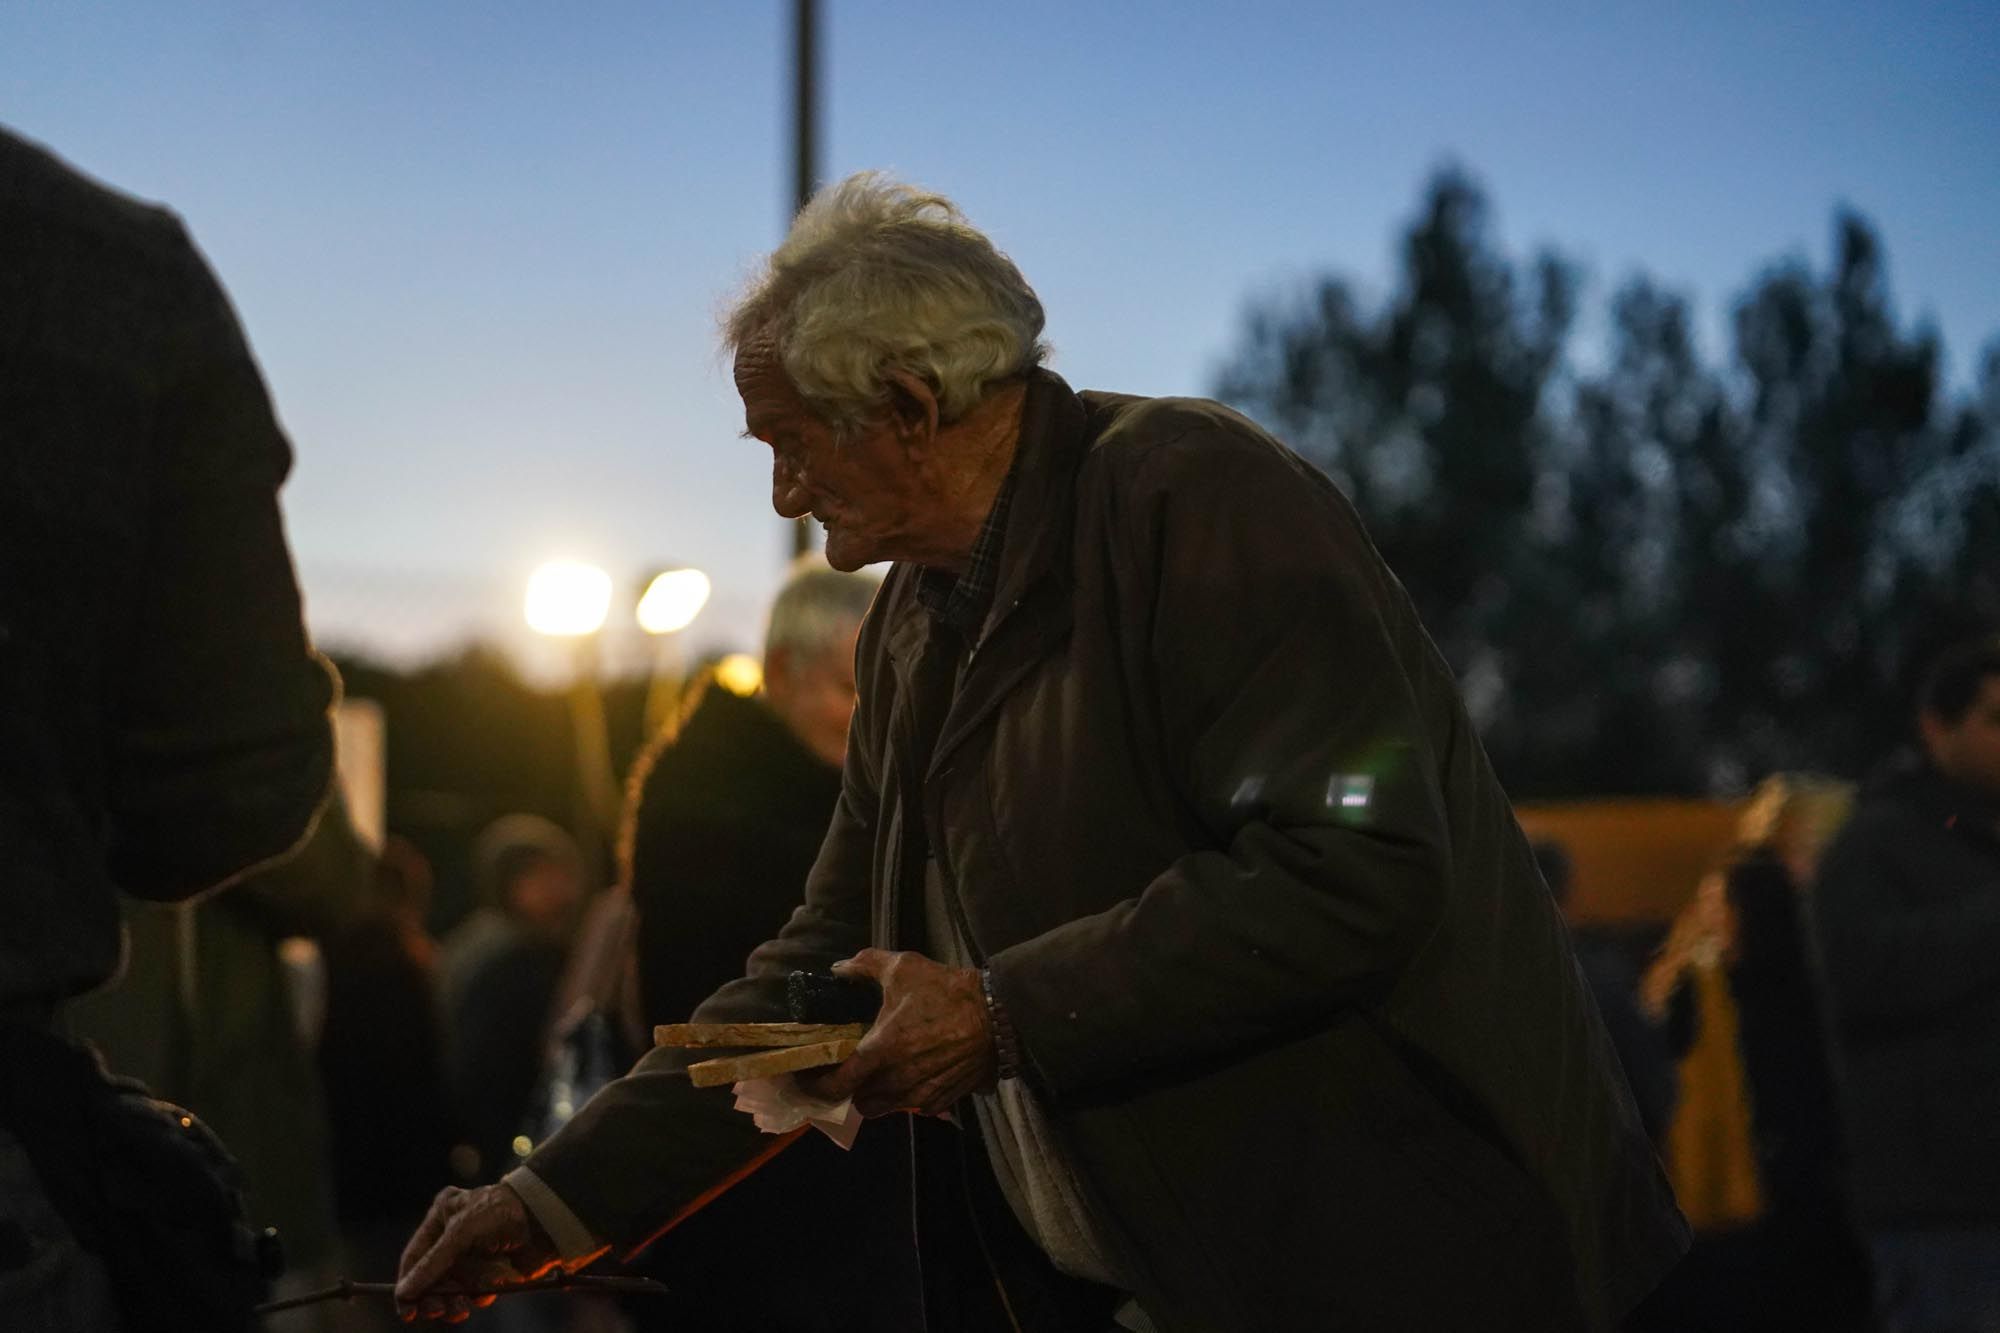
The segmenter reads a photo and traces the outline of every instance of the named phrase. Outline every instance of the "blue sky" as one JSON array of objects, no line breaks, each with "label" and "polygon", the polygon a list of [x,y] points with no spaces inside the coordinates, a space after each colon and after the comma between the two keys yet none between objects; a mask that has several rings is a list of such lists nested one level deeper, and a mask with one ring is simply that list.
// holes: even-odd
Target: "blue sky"
[{"label": "blue sky", "polygon": [[[712,339],[716,309],[778,235],[789,199],[786,2],[546,4],[196,0],[170,5],[22,0],[0,9],[0,119],[100,177],[180,210],[232,290],[300,455],[285,504],[317,634],[409,659],[480,633],[532,654],[515,607],[528,569],[555,554],[594,559],[625,580],[666,559],[700,564],[716,576],[717,599],[688,646],[751,642],[786,541]],[[1639,268],[1692,297],[1714,349],[1732,297],[1766,260],[1789,253],[1824,262],[1835,204],[1857,206],[1885,235],[1901,313],[1937,322],[1959,381],[2000,325],[2000,8],[1990,4],[1274,4],[896,5],[824,3],[824,172],[883,167],[954,196],[1014,257],[1045,299],[1059,369],[1076,384],[1146,393],[1203,393],[1232,344],[1245,299],[1330,268],[1377,294],[1391,281],[1394,239],[1433,169],[1455,160],[1486,183],[1508,249],[1556,245],[1587,264],[1590,308]]]}]

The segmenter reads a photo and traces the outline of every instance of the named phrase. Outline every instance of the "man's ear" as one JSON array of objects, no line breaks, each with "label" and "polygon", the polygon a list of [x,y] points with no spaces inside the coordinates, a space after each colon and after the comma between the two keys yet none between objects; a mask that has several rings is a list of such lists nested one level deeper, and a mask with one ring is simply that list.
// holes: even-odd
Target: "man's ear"
[{"label": "man's ear", "polygon": [[905,369],[898,368],[888,371],[887,380],[889,414],[896,434],[906,445],[926,446],[936,435],[940,424],[939,407],[935,391],[920,377]]}]

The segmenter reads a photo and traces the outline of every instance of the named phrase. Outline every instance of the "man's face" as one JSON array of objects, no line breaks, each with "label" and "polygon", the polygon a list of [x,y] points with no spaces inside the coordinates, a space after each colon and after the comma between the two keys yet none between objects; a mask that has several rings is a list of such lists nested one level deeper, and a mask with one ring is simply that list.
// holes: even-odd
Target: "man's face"
[{"label": "man's face", "polygon": [[1954,723],[1926,713],[1920,720],[1924,742],[1935,767],[1947,776],[1976,788],[1991,797],[2000,798],[2000,676],[1988,675],[1981,680],[1979,689],[1964,715]]},{"label": "man's face", "polygon": [[883,560],[922,560],[928,548],[923,531],[937,509],[907,451],[889,422],[872,423],[836,447],[831,428],[810,413],[765,341],[747,345],[737,354],[734,375],[745,408],[746,434],[769,445],[773,453],[772,504],[777,513],[790,519],[810,514],[825,527],[825,557],[836,570],[852,571]]}]

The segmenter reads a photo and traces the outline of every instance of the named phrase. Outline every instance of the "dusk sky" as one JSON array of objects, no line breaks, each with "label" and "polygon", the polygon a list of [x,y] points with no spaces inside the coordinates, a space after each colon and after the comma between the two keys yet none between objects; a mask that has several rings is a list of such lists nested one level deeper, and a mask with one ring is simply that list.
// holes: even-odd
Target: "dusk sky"
[{"label": "dusk sky", "polygon": [[[285,505],[314,630],[325,643],[413,660],[480,634],[526,654],[517,603],[528,570],[558,554],[597,561],[625,581],[669,560],[707,568],[719,592],[688,646],[751,646],[786,550],[761,445],[737,439],[741,413],[713,340],[717,309],[780,234],[789,200],[789,3],[472,3],[462,0],[58,3],[20,0],[0,8],[0,120],[109,182],[180,211],[233,294],[299,455]],[[2000,325],[2000,5],[1907,3],[1123,4],[898,5],[827,2],[823,7],[823,175],[877,166],[949,194],[1012,255],[1045,301],[1058,370],[1075,385],[1145,393],[1204,393],[1234,342],[1245,299],[1330,269],[1378,295],[1393,278],[1393,243],[1433,169],[1457,161],[1487,186],[1509,252],[1553,244],[1586,264],[1588,314],[1640,268],[1694,299],[1711,355],[1720,353],[1729,302],[1767,261],[1791,253],[1824,264],[1836,205],[1857,207],[1884,235],[1900,314],[1936,322],[1960,385]]]}]

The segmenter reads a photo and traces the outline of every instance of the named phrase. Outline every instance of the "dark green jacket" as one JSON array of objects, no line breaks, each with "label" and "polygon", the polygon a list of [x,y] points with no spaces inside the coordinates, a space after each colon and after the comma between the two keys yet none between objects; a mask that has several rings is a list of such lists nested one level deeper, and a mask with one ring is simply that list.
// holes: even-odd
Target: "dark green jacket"
[{"label": "dark green jacket", "polygon": [[[1246,420],[1212,403],[1073,393],[1052,374],[1031,383],[998,593],[931,756],[917,758],[909,688],[934,635],[908,566],[893,570],[862,632],[856,717],[840,804],[798,913],[701,1015],[776,1015],[776,978],[876,944],[913,947],[907,904],[920,890],[925,837],[1019,1031],[1030,1065],[1143,1306],[1164,1329],[1609,1327],[1676,1260],[1686,1236],[1550,900],[1445,666],[1342,495],[1322,476]],[[624,1237],[688,1201],[693,1153],[749,1148],[656,1056],[591,1107],[529,1165],[603,1235]]]}]

